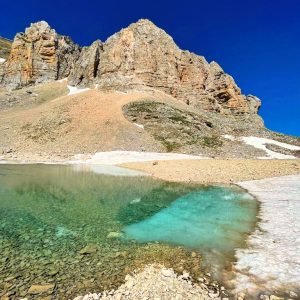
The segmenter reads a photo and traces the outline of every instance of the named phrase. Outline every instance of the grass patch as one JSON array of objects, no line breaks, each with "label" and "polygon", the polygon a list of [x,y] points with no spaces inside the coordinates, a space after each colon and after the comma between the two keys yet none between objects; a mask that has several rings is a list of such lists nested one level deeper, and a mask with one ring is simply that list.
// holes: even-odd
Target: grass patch
[{"label": "grass patch", "polygon": [[183,146],[178,143],[169,141],[165,138],[164,137],[155,135],[154,138],[160,142],[166,149],[167,152],[171,152],[180,148],[181,146]]},{"label": "grass patch", "polygon": [[205,147],[211,148],[215,148],[220,147],[223,145],[223,141],[221,140],[219,136],[205,136],[200,139],[200,144]]},{"label": "grass patch", "polygon": [[152,101],[140,101],[142,102],[135,103],[131,103],[128,105],[128,109],[137,112],[141,112],[141,113],[145,112],[150,113],[158,107],[161,103],[156,102]]}]

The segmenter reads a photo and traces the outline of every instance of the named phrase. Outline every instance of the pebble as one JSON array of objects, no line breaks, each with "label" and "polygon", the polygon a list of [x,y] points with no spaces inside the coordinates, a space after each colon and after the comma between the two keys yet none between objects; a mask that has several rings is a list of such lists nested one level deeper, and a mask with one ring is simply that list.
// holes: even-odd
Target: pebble
[{"label": "pebble", "polygon": [[43,285],[33,285],[29,288],[28,293],[29,294],[34,294],[47,293],[52,292],[55,286],[55,284],[47,284]]},{"label": "pebble", "polygon": [[124,235],[120,232],[110,232],[107,236],[108,239],[111,239],[120,238]]},{"label": "pebble", "polygon": [[174,274],[173,273],[170,269],[162,269],[161,272],[162,275],[166,277],[170,277]]},{"label": "pebble", "polygon": [[291,298],[297,298],[298,296],[298,294],[292,291],[291,290],[289,294]]},{"label": "pebble", "polygon": [[94,253],[98,251],[98,246],[94,244],[89,244],[83,248],[79,251],[79,254],[83,255],[90,254]]},{"label": "pebble", "polygon": [[271,295],[270,298],[270,300],[284,300],[284,298],[275,296],[276,295]]}]

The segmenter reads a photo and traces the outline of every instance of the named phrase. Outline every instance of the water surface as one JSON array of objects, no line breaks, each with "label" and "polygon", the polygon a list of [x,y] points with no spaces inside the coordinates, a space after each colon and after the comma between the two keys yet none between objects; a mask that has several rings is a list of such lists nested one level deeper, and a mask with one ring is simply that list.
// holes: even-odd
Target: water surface
[{"label": "water surface", "polygon": [[[194,185],[171,183],[140,176],[135,177],[104,175],[86,171],[81,171],[71,166],[43,165],[0,165],[0,296],[7,295],[12,299],[26,296],[31,285],[36,284],[55,283],[55,289],[51,294],[53,299],[67,299],[86,292],[114,288],[121,283],[126,273],[147,263],[160,262],[179,271],[188,270],[195,278],[201,274],[203,265],[203,255],[206,259],[206,265],[214,265],[216,256],[227,262],[233,258],[234,249],[244,246],[245,235],[251,232],[256,221],[257,205],[244,191],[233,187],[206,187]],[[29,299],[37,299],[40,297],[30,295]]]}]

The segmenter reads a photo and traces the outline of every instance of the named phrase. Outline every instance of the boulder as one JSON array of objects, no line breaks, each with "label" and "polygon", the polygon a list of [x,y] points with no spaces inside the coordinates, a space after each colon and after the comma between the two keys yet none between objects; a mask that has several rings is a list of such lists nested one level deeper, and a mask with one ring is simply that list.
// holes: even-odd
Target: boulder
[{"label": "boulder", "polygon": [[120,238],[124,235],[120,232],[110,232],[107,236],[108,239],[115,239]]},{"label": "boulder", "polygon": [[94,244],[89,244],[83,248],[79,251],[79,254],[83,255],[95,253],[98,251],[98,246]]},{"label": "boulder", "polygon": [[55,288],[55,284],[44,284],[42,285],[33,285],[29,288],[28,293],[29,294],[34,294],[32,295],[39,294],[48,293],[46,294],[52,293],[54,288]]}]

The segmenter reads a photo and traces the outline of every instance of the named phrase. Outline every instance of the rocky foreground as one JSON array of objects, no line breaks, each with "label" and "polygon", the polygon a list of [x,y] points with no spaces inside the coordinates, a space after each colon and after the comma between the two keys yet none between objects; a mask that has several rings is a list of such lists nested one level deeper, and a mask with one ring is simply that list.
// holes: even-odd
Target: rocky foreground
[{"label": "rocky foreground", "polygon": [[[193,282],[188,273],[184,273],[181,275],[177,275],[172,269],[168,269],[157,265],[148,265],[143,271],[135,273],[131,275],[127,275],[125,279],[125,283],[116,290],[109,291],[105,291],[102,293],[90,293],[83,296],[79,296],[73,299],[76,300],[168,300],[172,299],[181,300],[208,300],[212,299],[219,300],[224,300],[235,299],[240,300],[249,299],[243,292],[233,295],[229,292],[223,286],[219,286],[217,282],[209,283],[206,278],[198,278],[197,283]],[[256,299],[271,300],[298,299],[298,294],[291,291],[289,294],[288,298],[276,296],[277,295],[257,295]]]},{"label": "rocky foreground", "polygon": [[139,299],[145,299],[166,300],[173,299],[180,300],[189,299],[194,300],[223,299],[227,299],[228,294],[224,287],[219,287],[217,283],[215,283],[209,287],[204,283],[205,279],[200,277],[197,284],[192,283],[191,279],[188,273],[184,273],[178,276],[172,269],[168,269],[161,266],[149,265],[142,272],[138,272],[131,275],[127,275],[125,279],[125,283],[116,290],[108,291],[98,294],[88,294],[84,296],[78,296],[73,300],[95,300],[99,299],[104,300]]}]

